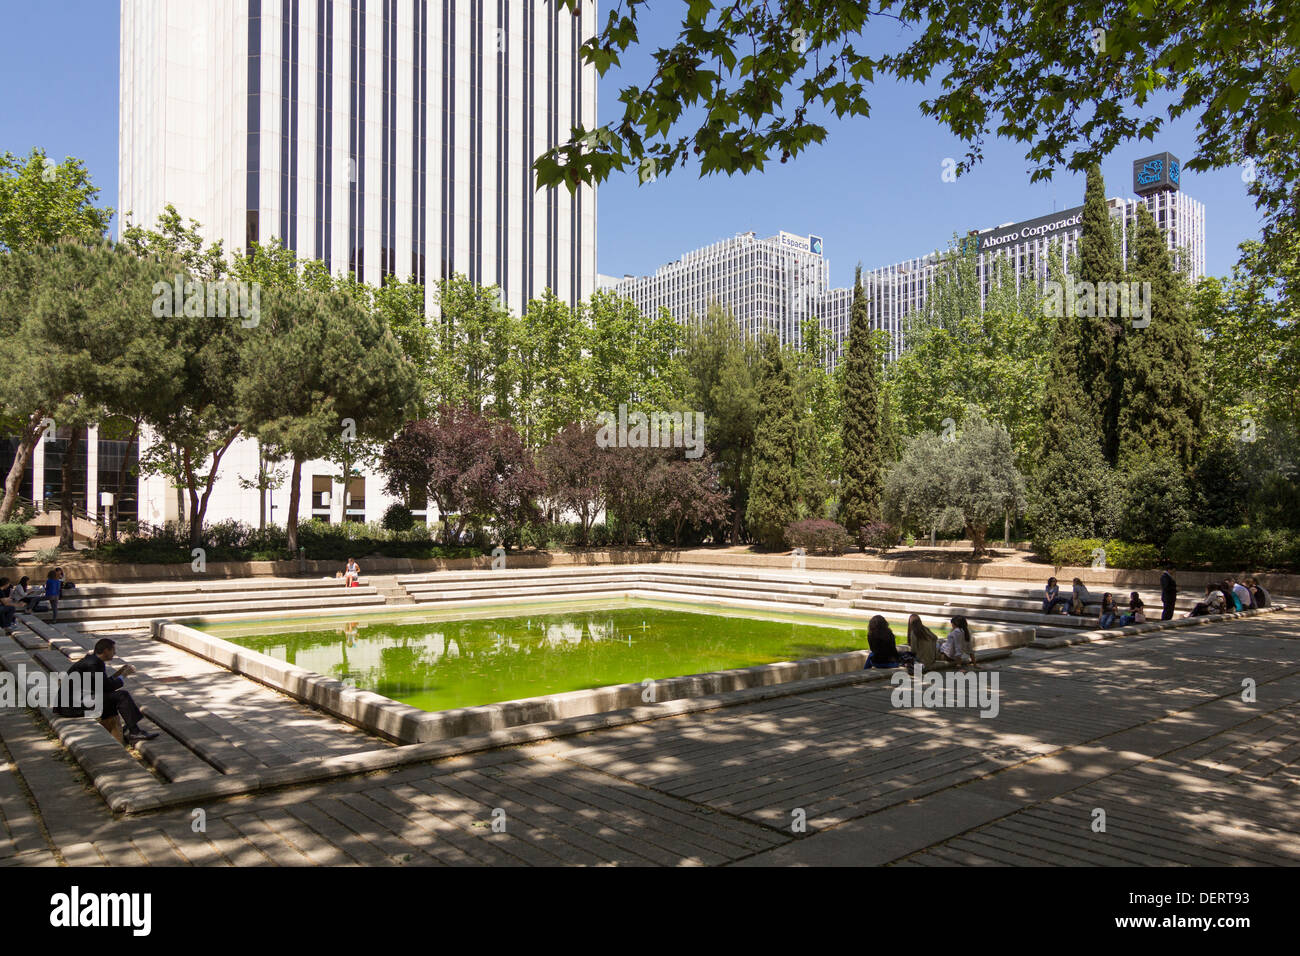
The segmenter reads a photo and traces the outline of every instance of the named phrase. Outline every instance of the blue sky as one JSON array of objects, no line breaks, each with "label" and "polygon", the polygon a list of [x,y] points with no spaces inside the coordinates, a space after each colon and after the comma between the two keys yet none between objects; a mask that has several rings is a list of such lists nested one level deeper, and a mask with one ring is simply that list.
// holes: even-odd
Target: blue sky
[{"label": "blue sky", "polygon": [[[964,156],[962,144],[916,110],[925,89],[891,84],[873,90],[871,118],[832,123],[827,142],[783,166],[774,162],[762,175],[699,178],[690,167],[641,186],[634,174],[616,174],[598,193],[598,270],[609,275],[644,274],[696,247],[748,230],[771,236],[780,230],[823,236],[833,285],[849,285],[857,261],[869,269],[944,246],[953,233],[1025,219],[1081,203],[1083,176],[1060,172],[1048,183],[1030,184],[1022,145],[996,140],[986,142],[984,163],[954,183],[941,182],[942,161]],[[69,154],[84,160],[101,192],[100,203],[117,207],[118,0],[0,0],[0,17],[7,27],[5,56],[0,63],[7,103],[0,117],[0,149],[22,154],[39,145],[58,160]],[[1237,169],[1184,175],[1183,188],[1207,206],[1207,270],[1212,274],[1227,274],[1236,258],[1236,245],[1259,234],[1259,219]],[[1185,161],[1194,154],[1194,122],[1184,120],[1169,126],[1155,141],[1123,145],[1103,165],[1109,195],[1130,195],[1132,160],[1166,149]],[[617,92],[622,82],[643,83],[648,75],[644,52],[601,81],[599,116],[604,123],[618,116]],[[679,4],[660,2],[643,19],[643,40],[663,42],[670,38]]]}]

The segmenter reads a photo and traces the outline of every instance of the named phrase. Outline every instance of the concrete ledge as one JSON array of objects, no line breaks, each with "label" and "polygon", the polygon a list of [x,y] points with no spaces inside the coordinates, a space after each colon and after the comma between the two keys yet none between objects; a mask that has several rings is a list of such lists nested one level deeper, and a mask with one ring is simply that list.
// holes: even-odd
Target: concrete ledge
[{"label": "concrete ledge", "polygon": [[1287,610],[1288,605],[1278,604],[1263,608],[1256,608],[1224,614],[1193,617],[1174,618],[1166,621],[1149,621],[1143,624],[1105,630],[1096,629],[1066,636],[1034,637],[1029,646],[1040,648],[1057,648],[1075,644],[1090,643],[1126,636],[1150,635],[1154,632],[1173,628],[1190,627]]},{"label": "concrete ledge", "polygon": [[[856,670],[829,677],[818,677],[700,697],[640,705],[626,709],[518,726],[463,737],[300,762],[278,768],[208,780],[184,782],[150,792],[141,792],[121,801],[121,813],[133,814],[201,801],[236,796],[259,790],[298,785],[392,769],[399,767],[665,718],[742,705],[812,691],[889,679],[896,670]],[[979,664],[1011,657],[1011,651],[1003,649],[976,653]],[[935,671],[949,668],[936,664]]]},{"label": "concrete ledge", "polygon": [[421,710],[250,650],[176,622],[155,621],[152,636],[278,690],[380,736],[404,744],[423,743],[547,721],[620,710],[650,702],[662,702],[787,683],[861,670],[867,655],[862,651],[700,674],[653,679],[643,683],[615,685],[437,712]]}]

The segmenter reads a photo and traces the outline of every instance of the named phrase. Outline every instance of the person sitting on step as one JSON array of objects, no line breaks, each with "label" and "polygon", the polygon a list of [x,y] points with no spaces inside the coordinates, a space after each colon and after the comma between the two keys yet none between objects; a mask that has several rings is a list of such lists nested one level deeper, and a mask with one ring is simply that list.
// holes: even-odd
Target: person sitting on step
[{"label": "person sitting on step", "polygon": [[1263,608],[1269,606],[1270,601],[1270,597],[1266,589],[1261,585],[1255,577],[1250,577],[1245,580],[1252,596],[1255,608]]},{"label": "person sitting on step", "polygon": [[1119,622],[1120,626],[1127,626],[1135,624],[1141,624],[1146,622],[1145,609],[1144,603],[1140,597],[1139,593],[1135,591],[1130,594],[1129,608],[1128,613],[1122,616]]},{"label": "person sitting on step", "polygon": [[[93,651],[71,665],[68,673],[103,674],[105,698],[102,705],[102,714],[106,717],[115,713],[121,718],[126,734],[126,744],[155,739],[158,733],[141,731],[139,723],[145,716],[125,687],[125,678],[135,672],[134,666],[127,664],[110,674],[106,665],[115,658],[116,642],[108,638],[102,638],[95,643]],[[77,708],[59,708],[55,711],[62,716],[85,716],[84,708],[80,713],[70,713]]]},{"label": "person sitting on step", "polygon": [[1055,577],[1049,577],[1043,593],[1042,614],[1053,614],[1057,607],[1067,608],[1069,604],[1069,599],[1059,595],[1059,586]]},{"label": "person sitting on step", "polygon": [[349,557],[343,574],[344,584],[345,587],[355,587],[359,579],[360,571],[359,566],[353,558]]},{"label": "person sitting on step", "polygon": [[1114,626],[1117,618],[1117,609],[1112,595],[1109,591],[1103,594],[1101,609],[1098,624],[1100,630],[1107,630]]}]

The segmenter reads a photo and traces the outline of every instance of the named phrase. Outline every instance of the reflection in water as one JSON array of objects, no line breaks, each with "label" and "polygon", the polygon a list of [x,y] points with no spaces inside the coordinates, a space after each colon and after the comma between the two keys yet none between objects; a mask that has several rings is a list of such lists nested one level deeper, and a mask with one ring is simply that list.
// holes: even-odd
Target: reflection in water
[{"label": "reflection in water", "polygon": [[624,608],[405,624],[351,621],[327,630],[229,637],[235,643],[424,709],[441,710],[612,684],[640,682],[648,676],[660,678],[836,653],[866,647],[865,630],[776,619],[752,618],[636,606]]}]

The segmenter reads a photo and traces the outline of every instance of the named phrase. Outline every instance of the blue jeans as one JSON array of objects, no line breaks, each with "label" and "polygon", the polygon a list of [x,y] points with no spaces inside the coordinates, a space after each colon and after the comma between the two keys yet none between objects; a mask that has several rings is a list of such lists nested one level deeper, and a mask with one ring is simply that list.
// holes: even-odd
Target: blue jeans
[{"label": "blue jeans", "polygon": [[1100,616],[1099,625],[1100,629],[1105,630],[1111,628],[1115,623],[1116,617],[1114,613],[1110,612],[1105,612]]}]

